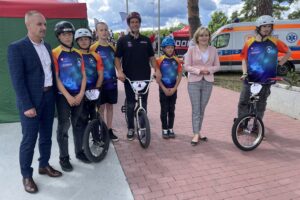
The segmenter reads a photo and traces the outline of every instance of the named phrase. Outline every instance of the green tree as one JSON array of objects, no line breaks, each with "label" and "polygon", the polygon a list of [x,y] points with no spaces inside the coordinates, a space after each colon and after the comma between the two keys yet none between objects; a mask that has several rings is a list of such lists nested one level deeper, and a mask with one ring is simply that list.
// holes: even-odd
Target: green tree
[{"label": "green tree", "polygon": [[[258,17],[265,14],[271,15],[278,19],[282,19],[282,14],[281,16],[282,11],[287,11],[292,3],[299,1],[299,0],[248,0],[241,0],[244,2],[244,6],[239,14],[241,21],[255,21],[257,17]],[[285,3],[286,5],[282,4]]]},{"label": "green tree", "polygon": [[297,10],[293,12],[288,15],[288,19],[299,19],[300,17],[300,9]]},{"label": "green tree", "polygon": [[238,11],[234,11],[231,15],[230,20],[231,23],[235,21],[237,19],[239,19],[239,12]]},{"label": "green tree", "polygon": [[255,7],[257,0],[243,0],[244,2],[243,8],[242,9],[240,13],[241,22],[242,21],[254,21],[256,18],[256,5]]},{"label": "green tree", "polygon": [[287,6],[282,6],[278,4],[274,4],[273,7],[273,14],[272,16],[278,19],[282,19],[282,17],[281,13],[284,11],[290,10],[289,9],[289,7]]},{"label": "green tree", "polygon": [[220,11],[216,11],[212,14],[211,19],[211,20],[208,25],[209,30],[213,33],[216,31],[222,26],[228,23],[228,19],[224,12]]}]

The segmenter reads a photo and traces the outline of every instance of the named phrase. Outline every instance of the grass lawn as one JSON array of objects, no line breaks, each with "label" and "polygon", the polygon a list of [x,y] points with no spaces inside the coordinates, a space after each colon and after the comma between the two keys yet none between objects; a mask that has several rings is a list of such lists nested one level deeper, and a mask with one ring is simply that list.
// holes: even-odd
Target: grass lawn
[{"label": "grass lawn", "polygon": [[[214,85],[229,89],[239,92],[241,91],[242,83],[241,79],[240,81],[241,72],[217,72],[215,75],[215,81]],[[300,87],[300,77],[299,73],[295,75],[293,75],[298,77],[291,77],[287,76],[286,78],[290,80],[294,80],[292,79],[298,80],[292,84],[295,86],[296,86]],[[287,84],[285,81],[278,81],[278,83]]]},{"label": "grass lawn", "polygon": [[240,80],[241,74],[241,72],[216,72],[214,78],[215,76],[215,80],[214,85],[229,89],[239,92],[240,92],[242,85],[242,81]]}]

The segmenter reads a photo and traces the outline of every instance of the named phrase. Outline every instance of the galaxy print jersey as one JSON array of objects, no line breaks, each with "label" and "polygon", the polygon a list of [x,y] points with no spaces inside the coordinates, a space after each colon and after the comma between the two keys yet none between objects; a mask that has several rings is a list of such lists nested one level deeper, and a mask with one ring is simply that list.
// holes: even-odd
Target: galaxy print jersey
[{"label": "galaxy print jersey", "polygon": [[59,77],[66,90],[71,94],[77,94],[80,92],[82,80],[82,71],[83,73],[85,69],[84,67],[84,63],[80,51],[74,48],[71,49],[71,51],[67,51],[63,50],[61,46],[58,46],[58,47],[52,50],[53,57],[55,66],[55,72],[59,74]]},{"label": "galaxy print jersey", "polygon": [[163,84],[166,88],[172,88],[175,86],[178,74],[182,72],[182,67],[181,63],[178,58],[174,56],[170,57],[163,55],[157,59],[157,64],[160,69],[162,76],[161,80]]},{"label": "galaxy print jersey", "polygon": [[95,52],[92,52],[88,53],[82,53],[83,58],[84,62],[85,69],[87,80],[86,90],[95,89],[98,78],[98,73],[99,71],[103,71],[103,66],[101,57],[96,53]]},{"label": "galaxy print jersey", "polygon": [[277,72],[278,58],[278,52],[285,53],[289,51],[288,46],[280,40],[276,38],[272,37],[268,37],[261,42],[255,40],[255,37],[248,40],[245,44],[243,49],[241,53],[242,58],[246,60],[247,65],[248,81],[253,82],[266,83],[273,82],[268,79],[276,76]]},{"label": "galaxy print jersey", "polygon": [[98,41],[92,45],[90,50],[96,52],[101,57],[103,64],[104,68],[103,75],[104,77],[102,89],[108,90],[117,89],[117,85],[116,72],[114,62],[115,55],[114,57],[115,51],[114,47],[110,45],[106,46],[104,46],[100,45]]}]

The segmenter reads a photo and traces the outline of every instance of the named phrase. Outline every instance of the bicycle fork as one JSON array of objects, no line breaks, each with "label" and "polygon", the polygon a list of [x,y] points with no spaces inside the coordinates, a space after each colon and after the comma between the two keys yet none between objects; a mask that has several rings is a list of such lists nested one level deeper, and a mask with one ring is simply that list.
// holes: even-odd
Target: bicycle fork
[{"label": "bicycle fork", "polygon": [[141,110],[145,112],[147,111],[143,108],[142,103],[142,99],[141,95],[137,95],[138,102],[137,103],[135,109],[135,116],[137,128],[137,131],[145,130],[145,128],[140,127],[140,118],[139,113]]}]

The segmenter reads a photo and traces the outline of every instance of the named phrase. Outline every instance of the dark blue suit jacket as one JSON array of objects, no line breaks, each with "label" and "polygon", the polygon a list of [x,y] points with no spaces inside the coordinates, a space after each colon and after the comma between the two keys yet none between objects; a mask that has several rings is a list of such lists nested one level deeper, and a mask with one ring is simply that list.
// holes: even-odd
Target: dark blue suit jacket
[{"label": "dark blue suit jacket", "polygon": [[[26,37],[18,41],[11,43],[8,48],[8,58],[9,70],[12,82],[14,88],[16,93],[16,97],[17,105],[21,113],[32,108],[38,108],[41,102],[43,94],[44,82],[45,77],[41,62],[37,53],[33,45],[28,37]],[[49,44],[45,43],[45,45],[48,50],[52,62],[51,66],[52,70],[53,85],[55,89],[55,78],[54,67],[51,48]]]}]

